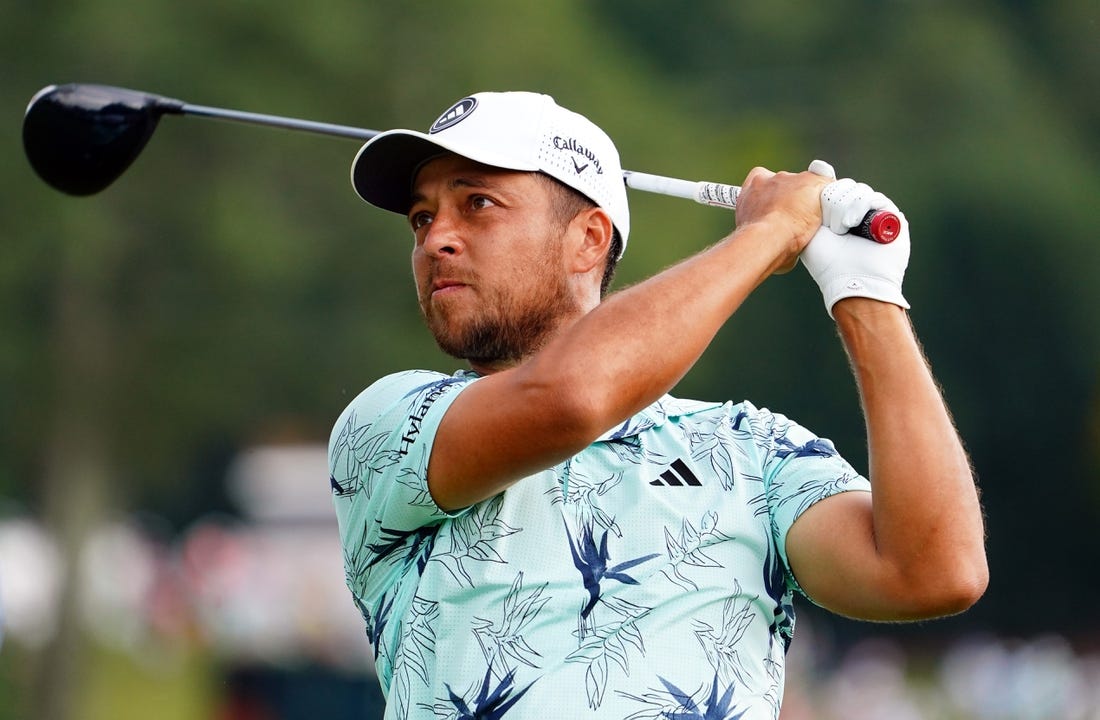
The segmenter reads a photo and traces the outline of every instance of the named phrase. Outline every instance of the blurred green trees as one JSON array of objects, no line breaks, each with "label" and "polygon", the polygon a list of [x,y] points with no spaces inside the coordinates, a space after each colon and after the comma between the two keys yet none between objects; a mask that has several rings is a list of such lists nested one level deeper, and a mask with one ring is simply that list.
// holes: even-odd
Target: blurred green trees
[{"label": "blurred green trees", "polygon": [[[49,83],[90,81],[138,88],[200,103],[371,127],[425,127],[454,99],[482,89],[539,89],[591,117],[617,139],[626,168],[684,177],[738,182],[753,165],[799,170],[817,156],[891,194],[912,220],[914,251],[906,286],[914,318],[983,481],[994,584],[967,621],[1013,632],[1096,630],[1094,617],[1036,606],[1036,588],[1096,591],[1100,544],[1092,530],[1100,516],[1100,267],[1097,153],[1100,102],[1095,13],[1083,0],[1000,3],[730,3],[708,0],[677,8],[654,0],[534,3],[369,3],[335,0],[311,7],[242,2],[7,2],[1,26],[0,136],[8,159],[0,168],[4,253],[0,268],[1,497],[46,517],[76,547],[85,527],[104,514],[148,510],[178,526],[223,503],[220,469],[233,450],[262,441],[323,440],[345,402],[378,375],[412,365],[451,369],[421,327],[408,274],[408,240],[404,222],[363,205],[351,192],[347,171],[357,146],[346,141],[193,119],[166,118],[145,153],[116,185],[89,199],[63,197],[37,180],[21,156],[21,111],[35,91]],[[832,438],[860,466],[863,428],[846,364],[812,281],[800,272],[772,281],[735,317],[679,391],[682,395],[754,399]],[[618,283],[635,281],[712,242],[732,225],[730,215],[678,200],[635,193],[631,198],[634,230]]]}]

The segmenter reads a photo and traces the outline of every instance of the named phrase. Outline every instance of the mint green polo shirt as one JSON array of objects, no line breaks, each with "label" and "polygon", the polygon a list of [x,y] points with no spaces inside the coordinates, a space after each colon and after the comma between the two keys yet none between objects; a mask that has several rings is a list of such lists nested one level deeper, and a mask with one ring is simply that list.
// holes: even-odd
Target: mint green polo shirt
[{"label": "mint green polo shirt", "polygon": [[843,491],[870,491],[870,483],[839,456],[832,444],[781,415],[749,404],[695,402],[666,396],[562,464],[520,480],[497,496],[450,515],[435,505],[427,489],[426,468],[438,424],[453,400],[478,377],[465,371],[449,376],[423,370],[385,376],[352,401],[335,424],[329,445],[330,479],[344,553],[346,580],[375,651],[377,673],[387,701],[386,718],[505,718],[509,719],[708,717],[776,720],[784,683],[784,655],[794,630],[793,590],[799,589],[786,560],[785,537],[796,518],[815,502]]}]

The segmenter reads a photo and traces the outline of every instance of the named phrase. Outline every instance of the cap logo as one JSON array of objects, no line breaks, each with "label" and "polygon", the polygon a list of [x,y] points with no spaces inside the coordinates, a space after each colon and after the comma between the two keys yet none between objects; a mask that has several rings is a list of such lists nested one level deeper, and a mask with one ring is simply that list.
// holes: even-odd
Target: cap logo
[{"label": "cap logo", "polygon": [[[560,136],[555,136],[552,141],[555,149],[562,150],[568,150],[581,156],[591,162],[595,168],[597,174],[603,174],[602,166],[598,157],[590,150],[581,144],[574,138],[563,138]],[[580,164],[576,158],[571,158],[575,169],[578,175],[587,168],[589,163]]]},{"label": "cap logo", "polygon": [[458,101],[444,112],[435,122],[429,130],[429,134],[437,133],[454,125],[466,118],[477,106],[477,99],[472,97],[467,97]]}]

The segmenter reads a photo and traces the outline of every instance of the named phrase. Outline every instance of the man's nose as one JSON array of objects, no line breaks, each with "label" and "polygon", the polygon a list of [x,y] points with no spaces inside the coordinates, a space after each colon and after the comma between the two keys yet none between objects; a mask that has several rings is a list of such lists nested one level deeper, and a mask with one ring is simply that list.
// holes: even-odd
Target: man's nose
[{"label": "man's nose", "polygon": [[423,244],[424,251],[431,256],[445,255],[453,255],[461,253],[464,248],[464,239],[461,221],[454,212],[440,209],[435,215],[427,229]]}]

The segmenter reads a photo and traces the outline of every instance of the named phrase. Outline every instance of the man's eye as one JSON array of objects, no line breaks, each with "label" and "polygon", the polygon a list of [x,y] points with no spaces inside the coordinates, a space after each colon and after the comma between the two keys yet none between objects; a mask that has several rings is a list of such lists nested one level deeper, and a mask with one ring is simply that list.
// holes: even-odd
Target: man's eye
[{"label": "man's eye", "polygon": [[470,206],[475,209],[481,209],[494,205],[493,201],[488,197],[481,195],[476,195],[470,198]]},{"label": "man's eye", "polygon": [[410,223],[413,229],[417,230],[431,223],[432,221],[432,217],[430,213],[423,211],[410,215]]}]

